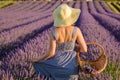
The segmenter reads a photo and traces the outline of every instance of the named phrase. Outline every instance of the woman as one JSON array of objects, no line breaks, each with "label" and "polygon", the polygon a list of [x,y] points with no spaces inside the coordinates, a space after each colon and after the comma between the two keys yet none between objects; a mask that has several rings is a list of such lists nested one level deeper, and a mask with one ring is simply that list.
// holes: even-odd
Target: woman
[{"label": "woman", "polygon": [[74,24],[77,20],[80,14],[80,11],[81,10],[72,8],[65,4],[62,4],[56,8],[53,13],[54,23],[54,27],[52,29],[50,33],[50,42],[49,49],[47,53],[48,54],[44,56],[38,61],[33,64],[34,69],[37,74],[43,75],[51,78],[51,80],[77,80],[78,78],[78,65],[76,53],[74,50],[76,40],[79,44],[80,48],[80,52],[87,52],[87,47],[81,32],[79,28],[73,26],[72,24]]}]

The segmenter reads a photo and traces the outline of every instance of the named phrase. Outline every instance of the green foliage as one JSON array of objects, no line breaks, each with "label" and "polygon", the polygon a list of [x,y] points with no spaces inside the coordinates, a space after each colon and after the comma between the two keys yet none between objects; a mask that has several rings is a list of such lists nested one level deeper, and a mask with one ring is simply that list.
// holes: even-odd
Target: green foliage
[{"label": "green foliage", "polygon": [[113,2],[106,2],[108,5],[114,12],[119,13],[119,12],[111,3]]},{"label": "green foliage", "polygon": [[109,62],[104,72],[103,73],[111,74],[113,78],[113,80],[117,80],[120,74],[120,65],[116,63],[118,63],[119,62],[114,63],[116,62]]},{"label": "green foliage", "polygon": [[0,1],[0,8],[3,8],[11,5],[17,2],[15,1]]},{"label": "green foliage", "polygon": [[120,1],[118,0],[103,0],[106,1]]}]

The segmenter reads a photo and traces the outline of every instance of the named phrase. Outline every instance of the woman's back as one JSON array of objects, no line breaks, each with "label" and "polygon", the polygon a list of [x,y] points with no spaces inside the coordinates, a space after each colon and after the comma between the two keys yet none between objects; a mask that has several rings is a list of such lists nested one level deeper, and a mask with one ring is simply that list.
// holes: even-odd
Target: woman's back
[{"label": "woman's back", "polygon": [[73,41],[71,42],[76,42],[76,40],[79,44],[81,48],[80,52],[87,52],[87,47],[82,34],[80,29],[76,27],[72,26],[68,26],[66,27],[59,27],[55,28],[55,33],[53,33],[57,36],[55,36],[57,44],[58,43],[63,43]]},{"label": "woman's back", "polygon": [[77,36],[75,34],[74,37],[71,36],[77,32],[75,31],[74,30],[75,27],[73,26],[69,26],[67,27],[63,27],[55,28],[56,37],[56,41],[60,43],[68,42],[71,41],[75,42]]}]

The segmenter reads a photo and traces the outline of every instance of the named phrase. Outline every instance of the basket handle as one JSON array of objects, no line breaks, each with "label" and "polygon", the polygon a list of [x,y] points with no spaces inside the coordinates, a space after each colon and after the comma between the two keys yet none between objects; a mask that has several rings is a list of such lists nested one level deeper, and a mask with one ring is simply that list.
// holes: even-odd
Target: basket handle
[{"label": "basket handle", "polygon": [[[103,46],[96,42],[86,42],[86,45],[94,44],[100,47],[102,52],[102,55],[100,56],[105,55],[106,57],[105,51],[103,47]],[[78,53],[80,52],[78,51],[77,51]],[[77,47],[78,47],[78,46],[77,45]]]},{"label": "basket handle", "polygon": [[86,42],[87,45],[94,44],[100,47],[102,51],[102,54],[106,56],[105,51],[103,47],[103,46],[96,42]]}]

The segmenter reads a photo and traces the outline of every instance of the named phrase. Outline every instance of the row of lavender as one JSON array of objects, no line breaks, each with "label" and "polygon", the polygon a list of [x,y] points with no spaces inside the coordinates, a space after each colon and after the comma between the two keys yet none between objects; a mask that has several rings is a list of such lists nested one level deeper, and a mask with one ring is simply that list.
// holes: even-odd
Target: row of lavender
[{"label": "row of lavender", "polygon": [[[56,8],[60,3],[61,2],[56,2],[56,4],[49,9],[50,10],[45,11],[40,14],[39,13],[32,15],[34,14],[29,15],[29,18],[27,15],[26,17],[28,17],[28,18],[23,19],[19,17],[20,18],[13,18],[14,21],[13,22],[9,21],[10,22],[5,22],[5,24],[2,24],[0,27],[5,29],[2,30],[1,28],[0,36],[1,54],[3,55],[5,50],[9,51],[8,49],[12,47],[13,49],[21,44],[24,44],[22,43],[28,40],[28,39],[38,33],[38,31],[43,31],[43,30],[48,28],[49,27],[45,25],[51,25],[53,22],[52,15],[51,17],[52,11],[52,10]],[[49,6],[51,4],[50,2]],[[7,47],[9,48],[6,48]]]},{"label": "row of lavender", "polygon": [[[13,69],[13,65],[14,66],[17,68],[17,66],[11,64],[13,64],[13,62],[12,63],[10,62],[9,62],[10,65],[9,69],[8,66],[7,69],[5,69],[5,65],[6,67],[7,65],[5,63],[9,63],[7,61],[9,61],[13,60],[12,59],[11,57],[13,56],[15,56],[12,58],[15,58],[16,55],[19,55],[19,49],[23,49],[22,52],[24,49],[25,48],[24,45],[25,47],[28,43],[29,48],[26,47],[27,52],[28,52],[26,57],[28,57],[28,54],[34,53],[32,52],[34,51],[35,54],[35,50],[33,50],[31,49],[29,53],[28,51],[30,48],[30,47],[34,49],[35,49],[35,46],[33,48],[33,45],[31,47],[29,42],[33,41],[32,44],[35,43],[36,38],[37,37],[38,38],[37,42],[38,40],[40,42],[39,45],[40,46],[41,46],[41,50],[40,47],[37,48],[36,49],[37,52],[36,52],[37,54],[41,52],[41,51],[45,51],[43,49],[42,43],[41,45],[41,42],[46,41],[44,39],[46,38],[44,37],[43,40],[40,41],[40,39],[43,37],[38,37],[38,36],[42,35],[43,36],[45,35],[43,34],[39,34],[41,33],[45,30],[49,28],[50,26],[51,28],[53,24],[52,21],[53,23],[52,16],[50,16],[50,18],[44,18],[40,20],[37,24],[39,24],[39,26],[42,25],[44,25],[43,29],[38,30],[37,33],[38,34],[32,35],[32,38],[28,40],[30,41],[27,40],[26,42],[23,43],[25,44],[21,44],[23,45],[19,48],[9,53],[11,54],[7,55],[10,56],[11,56],[10,59],[10,60],[9,59],[9,57],[7,58],[8,59],[4,61],[4,58],[3,60],[4,64],[3,67],[1,65],[2,70],[3,68],[5,71],[2,71],[1,70],[1,75],[4,74],[10,74],[14,75],[10,72],[12,70]],[[23,70],[27,71],[25,69],[27,68],[23,67],[26,68],[21,70],[23,71],[20,72],[14,70],[15,71],[14,73],[15,74],[14,76],[18,75],[21,76],[21,74],[25,75],[24,74],[24,72]],[[10,78],[10,76],[7,76],[6,78],[5,75],[3,75],[5,78],[6,79],[8,77]],[[23,58],[24,55],[18,57],[21,58],[19,59]],[[51,23],[49,25],[50,20],[51,18]],[[18,59],[17,61],[22,61]],[[71,5],[72,5],[72,3],[68,4]],[[20,51],[20,56],[21,54],[21,50]],[[48,34],[47,32],[47,34],[45,33],[47,36]],[[13,43],[12,48],[14,45]],[[50,14],[52,12],[51,10]],[[45,13],[44,11],[43,15]],[[48,37],[49,36],[45,37],[48,38]],[[46,43],[48,41],[47,39]],[[14,63],[18,63],[16,62],[14,62]],[[18,65],[21,66],[21,64]],[[5,70],[8,70],[10,70],[8,71],[7,71]],[[18,72],[19,73],[15,73],[16,72]],[[54,9],[53,7],[52,10]],[[43,44],[45,45],[44,42]],[[34,44],[34,46],[35,45],[37,44]],[[26,71],[25,73],[27,74]],[[46,24],[46,28],[45,26]],[[22,25],[21,27],[23,27]],[[26,29],[28,29],[27,27]],[[40,51],[38,50],[40,49]],[[28,67],[27,69],[29,69]],[[22,72],[23,72],[22,74],[21,72]],[[45,23],[46,22],[48,23]],[[17,30],[17,27],[16,28]],[[25,52],[26,54],[26,51]],[[13,53],[15,54],[12,54]],[[12,69],[11,68],[12,67]]]},{"label": "row of lavender", "polygon": [[[45,50],[46,51],[49,39],[48,35],[51,28],[53,24],[52,22],[50,26],[49,23],[46,23],[48,28],[44,29],[44,31],[39,30],[38,33],[39,34],[34,35],[28,42],[28,40],[18,48],[17,49],[10,52],[9,54],[10,54],[6,59],[6,56],[3,60],[3,63],[1,60],[1,75],[2,75],[7,78],[12,78],[16,76],[19,77],[28,77],[32,74],[29,73],[31,66],[30,67],[31,63],[30,64],[28,60],[29,60],[36,57],[38,58],[42,55],[45,54]],[[89,13],[88,10],[86,2],[82,2],[82,3],[80,7],[80,2],[76,2],[78,3],[73,4],[73,7],[79,8],[81,7],[81,15],[77,23],[76,24],[82,31],[86,41],[93,41],[101,43],[104,47],[109,57],[109,60],[111,56],[111,61],[115,61],[113,62],[117,61],[113,59],[119,59],[117,58],[114,56],[116,55],[118,54],[119,46],[119,42],[116,41],[116,39],[113,34],[112,34],[103,27],[106,25],[100,25],[102,24],[98,22],[94,16],[92,12],[93,9],[89,6],[94,3],[88,2],[89,9]],[[112,78],[110,77],[111,75],[109,74],[102,74],[95,77],[93,78],[95,79],[99,78],[99,80],[102,79],[104,80],[106,78],[107,80],[107,77]],[[101,13],[93,11],[95,12],[94,14],[99,15],[97,14],[107,16],[106,14]],[[120,20],[116,20],[116,19],[109,16],[108,15],[109,19],[112,19],[118,21]],[[112,13],[106,12],[110,14]],[[113,56],[115,57],[114,58],[112,58]],[[69,4],[72,5],[72,3]],[[94,5],[93,7],[95,7],[97,9]],[[48,20],[46,19],[45,19],[46,21]],[[109,23],[109,22],[110,21],[106,22]],[[45,27],[45,25],[42,26]],[[50,13],[45,13],[48,14]],[[103,21],[104,23],[104,18]],[[114,12],[113,14],[115,14]],[[82,76],[81,78],[83,78]],[[96,31],[98,32],[95,32]],[[88,76],[89,78],[89,75]],[[103,78],[100,78],[101,77]]]},{"label": "row of lavender", "polygon": [[[23,18],[21,19],[20,17],[16,19],[16,16],[14,20],[13,18],[14,21],[11,20],[11,18],[7,18],[10,20],[7,22],[4,23],[6,24],[2,24],[1,27],[1,36],[0,34],[1,44],[2,48],[1,53],[5,51],[3,50],[7,50],[4,48],[8,46],[10,49],[10,45],[14,46],[12,45],[14,44],[15,46],[15,43],[19,43],[23,42],[23,40],[26,34],[27,35],[28,35],[32,32],[39,28],[40,30],[40,26],[38,26],[35,24],[38,23],[38,21],[47,17],[51,15],[53,13],[51,13],[52,11],[50,10],[56,9],[54,8],[60,4],[60,2],[57,2],[56,5],[52,6],[49,10],[50,11],[45,10],[47,11],[44,11],[45,12],[38,15],[38,13],[36,17],[36,14],[34,17],[33,14],[29,15],[30,16],[26,18],[26,16],[23,20]],[[112,25],[107,29],[112,30],[116,37],[119,39],[119,31],[118,33],[119,29],[119,24],[114,24]],[[119,16],[120,15],[115,14],[117,15],[113,14],[109,14],[118,19],[120,19]],[[105,13],[105,11],[101,10],[101,8],[96,9],[102,12],[100,13]],[[115,22],[113,23],[117,23],[119,22],[111,19],[108,19]],[[109,24],[111,24],[110,20],[108,23],[107,21],[108,25],[109,27]],[[115,29],[112,29],[114,25],[115,26],[116,26]],[[48,12],[51,14],[46,15],[46,12],[48,13]],[[46,18],[48,19],[52,19],[52,17],[50,18]],[[4,35],[8,36],[7,38],[3,36],[6,36]],[[100,4],[97,2],[94,4],[98,4],[96,3]],[[34,28],[30,28],[34,26],[35,26]],[[16,37],[15,35],[18,33],[18,34]],[[13,39],[12,36],[15,36]],[[26,3],[22,4],[22,5],[26,5],[24,4]],[[50,4],[47,6],[51,5],[51,2]],[[103,22],[103,24],[107,24],[105,23]],[[54,3],[55,5],[55,2],[52,3],[53,4]],[[4,21],[8,20],[6,19],[7,20],[2,20]],[[32,19],[31,17],[32,15]],[[43,22],[45,22],[44,20]],[[33,22],[37,22],[35,23]],[[39,16],[40,15],[42,16]],[[104,16],[103,17],[104,19]]]},{"label": "row of lavender", "polygon": [[[97,14],[95,12],[90,13],[103,25],[104,25],[105,28],[112,32],[111,33],[114,34],[118,41],[120,41],[120,32],[119,31],[120,31],[120,23],[119,22],[120,21],[120,15],[119,14],[116,17],[117,17],[117,20],[116,19],[114,19],[115,17],[113,17],[114,16],[113,14],[108,14],[108,16],[105,15]],[[102,10],[102,8],[98,2],[95,2],[96,5],[95,6],[98,11],[99,12],[103,14],[107,14]],[[91,6],[94,10],[95,11],[94,7],[92,7],[92,5]],[[111,16],[110,18],[109,16]],[[113,18],[111,18],[112,16]]]},{"label": "row of lavender", "polygon": [[[112,63],[118,65],[120,64],[116,61],[120,61],[119,54],[120,44],[116,39],[114,36],[114,34],[111,34],[111,32],[107,30],[108,29],[104,27],[109,24],[109,25],[112,25],[108,23],[110,22],[108,21],[112,20],[114,21],[115,19],[103,13],[101,13],[95,10],[98,10],[98,7],[96,7],[100,5],[94,5],[98,2],[87,2],[89,3],[83,2],[82,5],[81,9],[82,11],[80,18],[80,26],[79,26],[83,33],[83,35],[84,35],[87,42],[97,42],[99,43],[105,48],[107,56],[108,56],[109,62],[107,69],[106,70],[105,72],[95,77],[94,78],[96,80],[96,79],[101,80],[109,80],[113,78],[113,80],[118,80],[120,79],[119,74],[120,74],[118,69],[120,69],[120,67],[117,66],[113,68],[116,69],[113,73],[115,74],[110,73],[106,74],[108,69],[108,73],[110,71],[109,70],[108,68],[110,65],[109,65],[112,61]],[[83,54],[86,55],[86,59],[89,59],[89,54]],[[89,79],[90,75],[88,77],[88,75],[83,78],[84,79]],[[104,26],[101,22],[101,21],[105,23]],[[113,22],[114,26],[112,27],[116,27],[114,23]],[[111,67],[110,69],[112,69],[112,70],[110,70],[111,71],[114,70]],[[116,21],[119,23],[119,22],[117,19]],[[102,19],[100,22],[99,19]],[[91,80],[93,80],[93,78],[91,78]],[[104,20],[109,19],[106,21]],[[104,17],[104,18],[102,17],[103,15]],[[108,28],[110,27],[108,26],[107,26]],[[81,78],[83,76],[82,74]],[[98,18],[95,17],[97,16]]]},{"label": "row of lavender", "polygon": [[[62,3],[58,1],[57,1],[55,5],[50,8],[49,10],[45,11],[40,14],[37,13],[37,17],[35,14],[35,16],[31,15],[29,15],[34,17],[30,18],[32,17],[28,17],[28,18],[21,21],[18,21],[17,20],[15,17],[14,21],[15,19],[18,22],[20,23],[18,25],[16,22],[10,23],[12,22],[7,23],[7,22],[0,27],[3,28],[5,29],[3,30],[1,29],[0,35],[1,51],[0,51],[2,56],[4,53],[5,55],[5,51],[7,51],[6,53],[8,53],[11,49],[15,49],[17,47],[22,44],[35,34],[37,34],[38,31],[44,31],[42,30],[49,28],[45,25],[51,25],[53,23],[53,19],[51,15],[52,15],[52,11],[60,4]],[[46,21],[47,19],[47,23],[45,23]],[[71,5],[70,2],[69,5]],[[11,23],[11,25],[8,24]],[[20,18],[18,19],[20,20]],[[6,36],[8,37],[5,37]],[[15,37],[12,37],[13,36]]]}]

